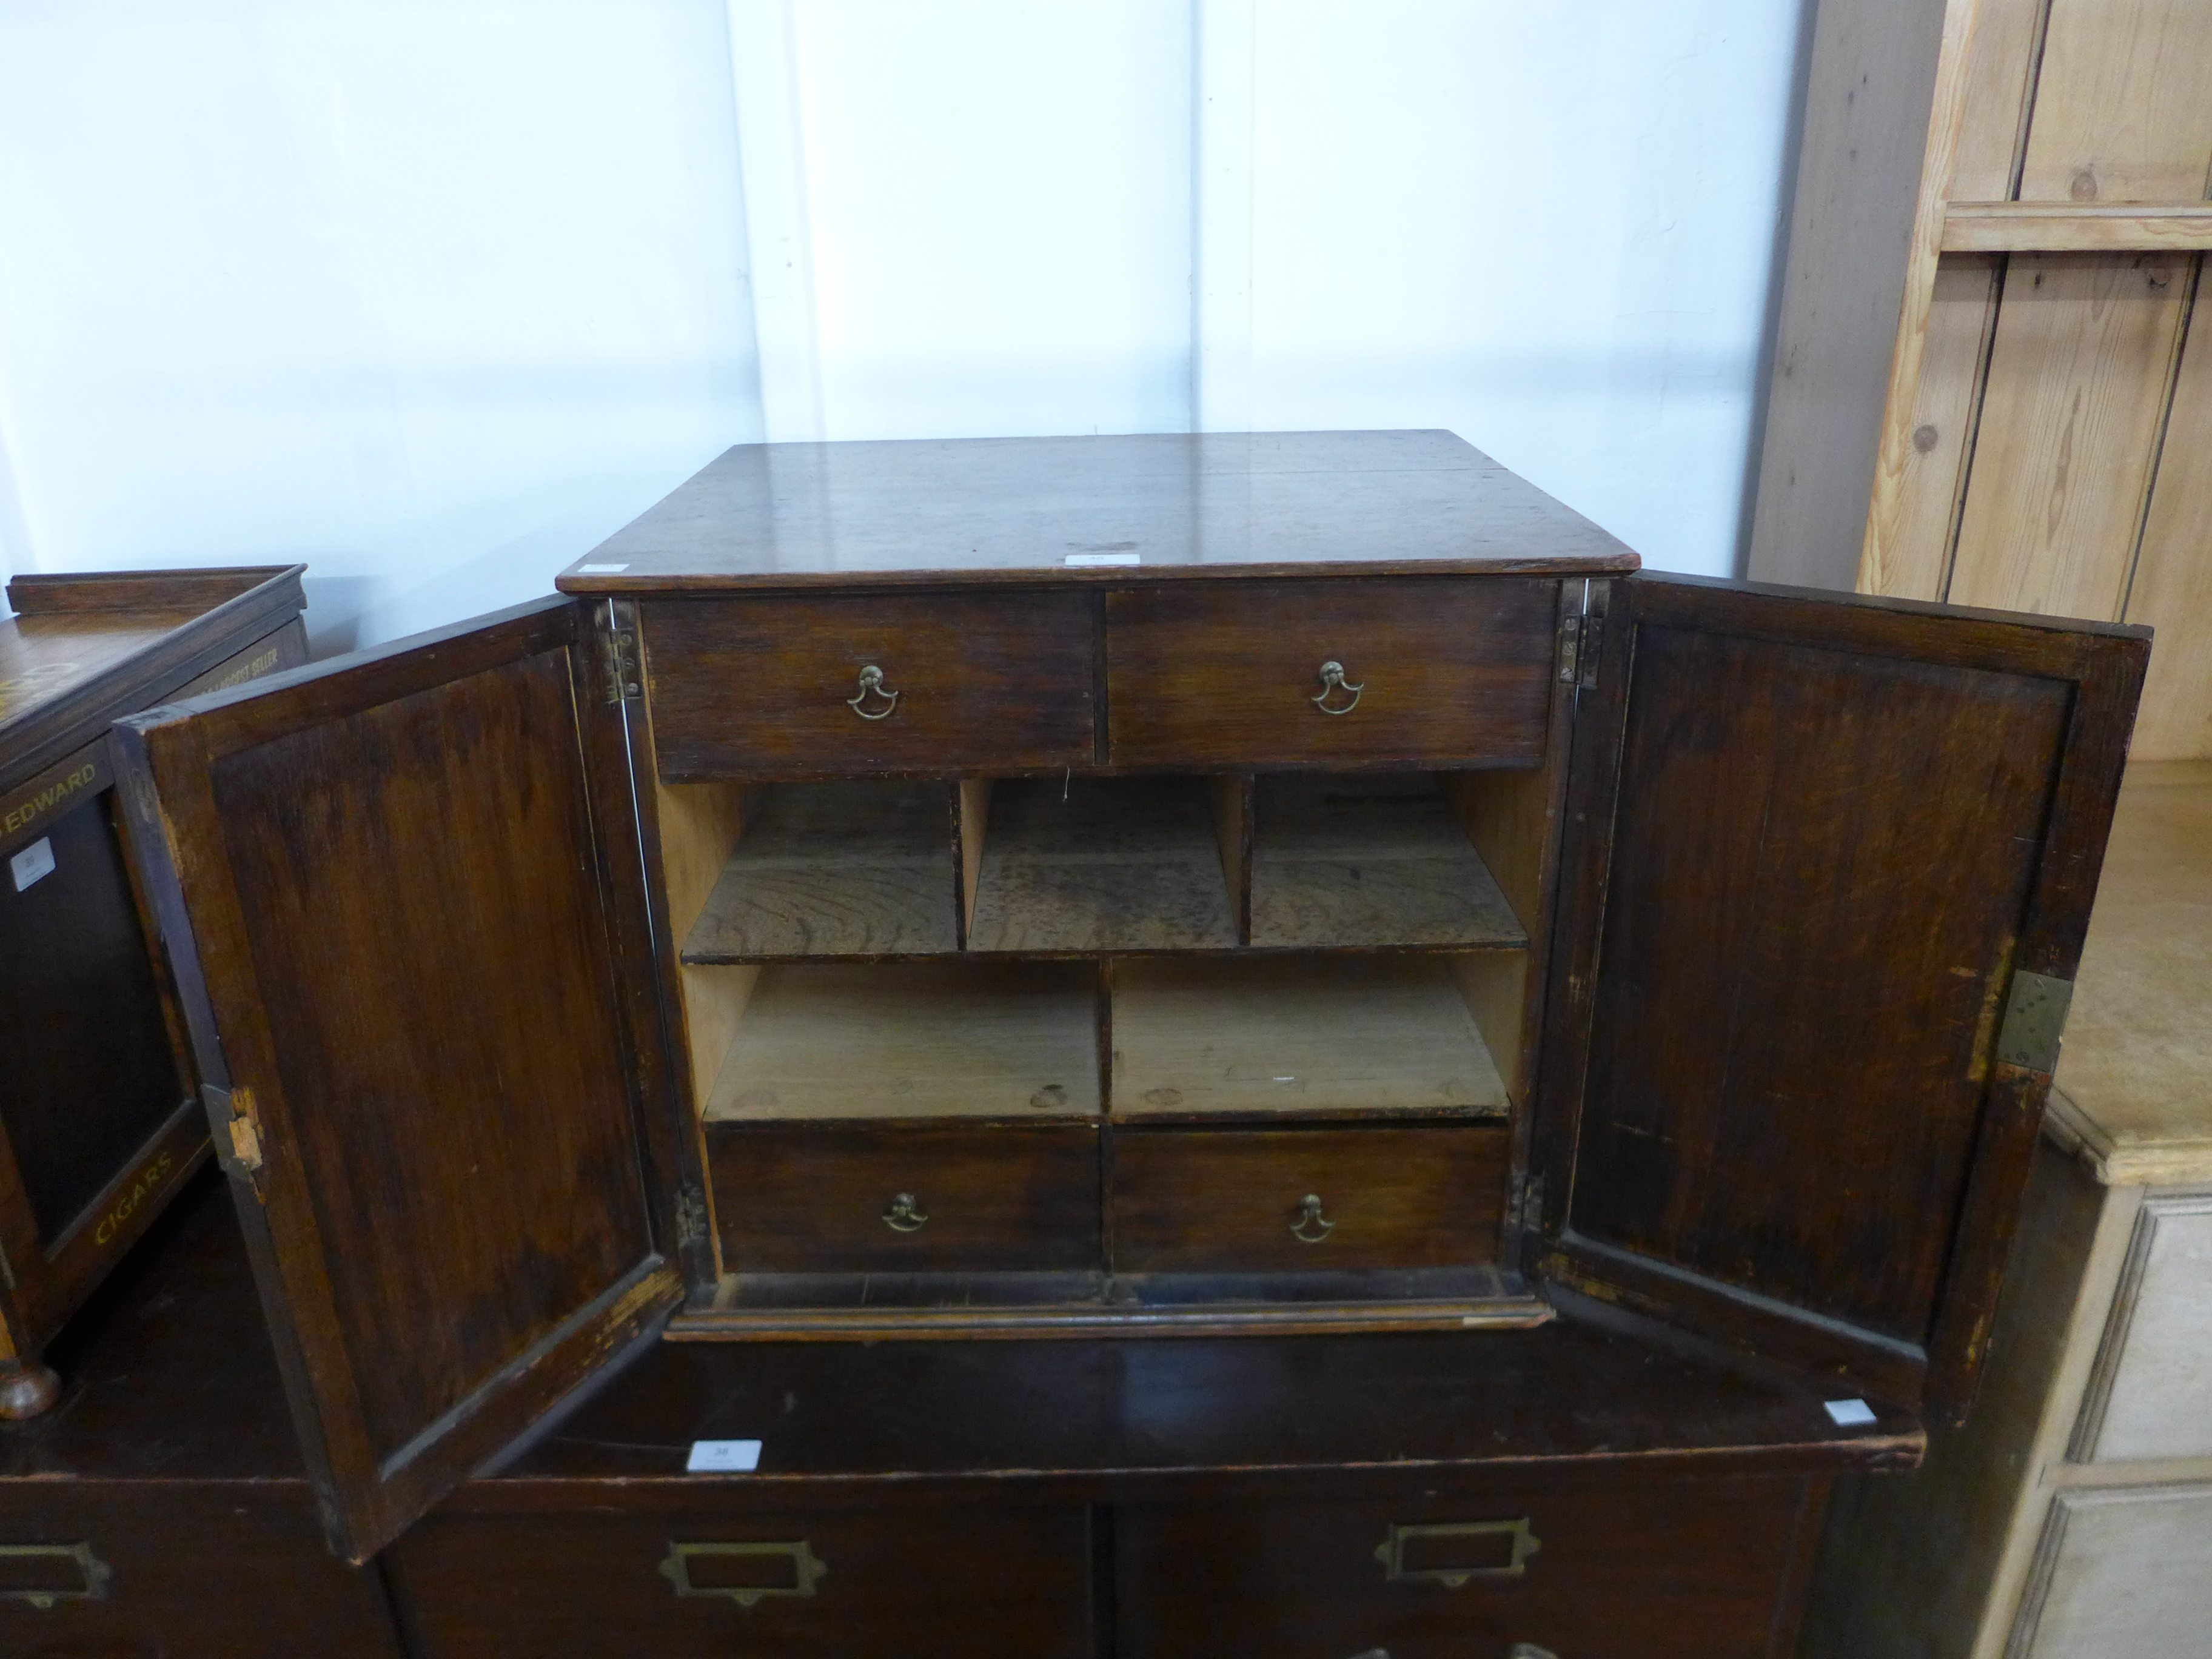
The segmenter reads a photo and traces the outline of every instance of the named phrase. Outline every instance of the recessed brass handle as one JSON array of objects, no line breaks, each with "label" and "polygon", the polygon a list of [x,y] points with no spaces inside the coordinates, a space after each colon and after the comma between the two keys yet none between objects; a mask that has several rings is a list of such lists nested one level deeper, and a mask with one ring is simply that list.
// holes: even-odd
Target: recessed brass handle
[{"label": "recessed brass handle", "polygon": [[1304,1243],[1318,1244],[1325,1241],[1333,1231],[1336,1224],[1324,1217],[1322,1200],[1317,1194],[1308,1194],[1302,1200],[1298,1219],[1291,1224],[1289,1230],[1293,1237]]},{"label": "recessed brass handle", "polygon": [[[847,700],[847,704],[862,719],[873,720],[886,718],[895,712],[901,693],[884,687],[884,672],[877,665],[867,665],[861,669],[859,678],[859,691],[855,697]],[[884,700],[884,705],[879,711],[871,713],[865,705],[872,696]]]},{"label": "recessed brass handle", "polygon": [[[671,1542],[669,1554],[659,1565],[658,1571],[671,1582],[678,1598],[726,1598],[748,1609],[764,1598],[812,1598],[816,1584],[828,1571],[827,1564],[811,1552],[808,1540],[783,1542],[708,1543]],[[791,1582],[787,1584],[754,1583],[702,1584],[694,1581],[694,1562],[700,1563],[709,1577],[716,1574],[718,1564],[723,1571],[746,1571],[734,1564],[766,1558],[787,1558],[791,1564]]]},{"label": "recessed brass handle", "polygon": [[916,1197],[912,1194],[902,1193],[895,1195],[890,1207],[881,1218],[893,1231],[906,1233],[916,1231],[927,1223],[929,1217],[918,1212]]},{"label": "recessed brass handle", "polygon": [[[1528,1558],[1540,1551],[1541,1546],[1525,1516],[1511,1520],[1466,1523],[1391,1525],[1374,1553],[1385,1570],[1386,1582],[1428,1582],[1455,1589],[1475,1579],[1493,1581],[1526,1577]],[[1504,1545],[1503,1558],[1495,1565],[1442,1565],[1425,1567],[1407,1565],[1407,1545],[1413,1545],[1418,1557],[1434,1559],[1438,1543],[1462,1545],[1495,1538]],[[1530,1648],[1530,1654],[1540,1655],[1543,1650]]]},{"label": "recessed brass handle", "polygon": [[1516,1642],[1507,1651],[1506,1659],[1559,1659],[1559,1656],[1552,1650],[1534,1644]]},{"label": "recessed brass handle", "polygon": [[105,1600],[113,1570],[94,1555],[89,1543],[0,1547],[0,1564],[15,1567],[10,1576],[19,1578],[43,1577],[40,1568],[51,1564],[56,1581],[74,1577],[76,1583],[65,1586],[58,1582],[0,1591],[0,1601],[17,1600],[41,1611],[51,1610],[58,1602]]},{"label": "recessed brass handle", "polygon": [[[1319,672],[1322,690],[1310,700],[1325,714],[1334,715],[1346,714],[1358,706],[1364,683],[1356,684],[1346,681],[1345,669],[1340,662],[1330,660],[1322,663]],[[1340,707],[1331,707],[1328,699],[1339,691],[1350,693],[1352,700]]]}]

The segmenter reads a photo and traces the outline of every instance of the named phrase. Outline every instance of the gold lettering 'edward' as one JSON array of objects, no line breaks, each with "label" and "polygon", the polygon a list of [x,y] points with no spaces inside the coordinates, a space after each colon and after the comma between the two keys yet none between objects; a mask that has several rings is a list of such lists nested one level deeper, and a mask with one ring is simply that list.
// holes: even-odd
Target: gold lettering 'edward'
[{"label": "gold lettering 'edward'", "polygon": [[128,1193],[112,1207],[95,1230],[95,1244],[105,1245],[117,1236],[124,1225],[149,1196],[166,1182],[174,1170],[173,1155],[164,1152],[142,1170]]},{"label": "gold lettering 'edward'", "polygon": [[10,833],[27,825],[91,783],[98,775],[96,767],[88,763],[70,773],[62,779],[19,802],[0,819],[0,833]]}]

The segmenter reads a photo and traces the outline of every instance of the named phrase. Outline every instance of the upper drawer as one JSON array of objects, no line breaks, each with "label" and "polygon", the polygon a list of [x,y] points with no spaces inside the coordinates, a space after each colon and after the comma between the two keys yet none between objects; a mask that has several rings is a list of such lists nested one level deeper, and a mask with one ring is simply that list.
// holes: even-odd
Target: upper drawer
[{"label": "upper drawer", "polygon": [[1046,769],[1090,763],[1093,754],[1094,621],[1089,595],[1072,592],[738,599],[648,602],[640,608],[659,773],[667,781],[745,775]]},{"label": "upper drawer", "polygon": [[1553,580],[1476,576],[1172,583],[1110,592],[1107,611],[1109,759],[1115,765],[1200,767],[1533,763],[1542,757],[1553,654],[1558,585]]}]

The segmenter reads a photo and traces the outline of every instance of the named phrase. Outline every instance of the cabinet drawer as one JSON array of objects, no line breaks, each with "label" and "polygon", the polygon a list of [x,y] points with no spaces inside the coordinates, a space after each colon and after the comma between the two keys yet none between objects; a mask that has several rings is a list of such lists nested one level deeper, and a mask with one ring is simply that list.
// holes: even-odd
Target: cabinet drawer
[{"label": "cabinet drawer", "polygon": [[856,595],[813,599],[769,598],[646,603],[641,624],[658,766],[666,781],[750,775],[1033,769],[1088,763],[1094,757],[1094,609],[1089,594],[1069,592],[1029,594]]},{"label": "cabinet drawer", "polygon": [[2152,1194],[2140,1212],[2071,1451],[2075,1460],[2106,1462],[2212,1456],[2212,1192]]},{"label": "cabinet drawer", "polygon": [[[1381,1128],[1318,1127],[1276,1130],[1116,1129],[1110,1203],[1115,1268],[1125,1273],[1304,1271],[1472,1266],[1494,1261],[1506,1176],[1510,1132],[1500,1124]],[[1319,1215],[1308,1217],[1307,1197],[1320,1200]]]},{"label": "cabinet drawer", "polygon": [[1792,1650],[1786,1607],[1818,1510],[1800,1478],[1556,1492],[1532,1484],[1435,1493],[1402,1503],[1137,1507],[1116,1512],[1117,1608],[1121,1651],[1128,1659],[1207,1659],[1231,1652],[1287,1659],[1340,1659],[1382,1649],[1394,1659],[1501,1659],[1519,1643],[1569,1659],[1774,1659]]},{"label": "cabinet drawer", "polygon": [[[1535,763],[1543,754],[1556,629],[1557,583],[1540,579],[1474,577],[1167,584],[1109,594],[1107,634],[1109,759],[1116,765],[1239,768],[1290,766],[1377,767],[1406,763]],[[1340,667],[1342,688],[1324,686],[1323,664]]]},{"label": "cabinet drawer", "polygon": [[16,1659],[399,1659],[400,1650],[378,1575],[343,1565],[328,1553],[305,1482],[168,1484],[14,1480],[0,1517],[0,1653]]},{"label": "cabinet drawer", "polygon": [[682,1506],[625,1513],[436,1514],[406,1534],[385,1558],[412,1619],[421,1659],[696,1659],[740,1653],[750,1659],[853,1659],[858,1656],[1079,1659],[1091,1652],[1088,1517],[1081,1509],[737,1512],[709,1494]]},{"label": "cabinet drawer", "polygon": [[897,1122],[878,1126],[708,1125],[708,1158],[724,1265],[726,1272],[957,1272],[1090,1270],[1098,1267],[1098,1129],[1091,1123],[988,1126]]}]

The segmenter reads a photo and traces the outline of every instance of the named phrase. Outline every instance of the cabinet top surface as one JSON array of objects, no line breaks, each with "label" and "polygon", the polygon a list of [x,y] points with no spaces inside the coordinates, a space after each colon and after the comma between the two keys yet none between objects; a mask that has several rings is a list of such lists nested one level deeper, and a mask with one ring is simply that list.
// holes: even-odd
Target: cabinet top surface
[{"label": "cabinet top surface", "polygon": [[1616,538],[1447,431],[1184,434],[775,444],[734,447],[561,574],[556,586],[567,592],[650,592],[956,580],[1058,582],[1281,573],[1510,572],[1583,575],[1637,569],[1638,556]]},{"label": "cabinet top surface", "polygon": [[76,741],[90,740],[110,717],[142,708],[139,694],[160,695],[185,677],[199,624],[227,633],[234,623],[272,628],[301,608],[296,567],[248,567],[204,570],[20,576],[9,584],[6,594],[15,614],[0,617],[0,775],[10,775],[26,747],[43,741],[54,722],[86,726]]},{"label": "cabinet top surface", "polygon": [[2112,1185],[2212,1182],[2212,1039],[2203,1013],[2212,1004],[2212,760],[2134,764],[2121,791],[2055,1080],[2051,1126],[2060,1139],[2073,1143]]}]

